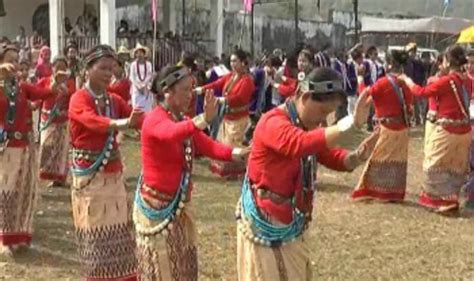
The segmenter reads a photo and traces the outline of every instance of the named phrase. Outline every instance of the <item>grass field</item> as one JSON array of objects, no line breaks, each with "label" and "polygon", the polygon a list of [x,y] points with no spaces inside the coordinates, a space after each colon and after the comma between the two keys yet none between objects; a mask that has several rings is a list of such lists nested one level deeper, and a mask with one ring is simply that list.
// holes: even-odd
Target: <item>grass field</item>
[{"label": "grass field", "polygon": [[[474,280],[474,216],[464,213],[457,217],[443,217],[420,208],[414,203],[419,190],[421,176],[422,146],[421,131],[414,131],[410,148],[408,191],[407,201],[403,204],[353,203],[348,199],[351,190],[357,181],[362,169],[358,169],[353,173],[339,173],[321,169],[319,175],[319,190],[316,203],[316,213],[308,234],[311,247],[311,257],[314,267],[313,280]],[[28,252],[18,253],[12,258],[0,258],[0,280],[80,280],[79,266],[75,247],[70,204],[70,191],[63,189],[48,190],[43,187],[35,217],[35,232],[33,248]],[[234,211],[239,192],[239,183],[217,179],[207,171],[207,160],[198,160],[195,165],[194,178],[196,185],[193,196],[193,207],[196,214],[199,238],[199,252],[200,280],[236,280],[236,249]],[[123,153],[127,167],[125,174],[132,194],[139,167],[139,143],[128,141],[124,147]],[[348,147],[358,140],[347,140]]]}]

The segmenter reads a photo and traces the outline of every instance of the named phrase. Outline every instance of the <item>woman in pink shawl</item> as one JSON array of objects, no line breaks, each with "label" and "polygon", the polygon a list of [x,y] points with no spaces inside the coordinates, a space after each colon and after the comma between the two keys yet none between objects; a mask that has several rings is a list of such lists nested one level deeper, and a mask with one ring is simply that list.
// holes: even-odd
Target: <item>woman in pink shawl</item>
[{"label": "woman in pink shawl", "polygon": [[51,49],[47,46],[43,46],[40,51],[38,61],[36,67],[36,78],[39,80],[43,78],[48,77],[52,75],[51,54]]}]

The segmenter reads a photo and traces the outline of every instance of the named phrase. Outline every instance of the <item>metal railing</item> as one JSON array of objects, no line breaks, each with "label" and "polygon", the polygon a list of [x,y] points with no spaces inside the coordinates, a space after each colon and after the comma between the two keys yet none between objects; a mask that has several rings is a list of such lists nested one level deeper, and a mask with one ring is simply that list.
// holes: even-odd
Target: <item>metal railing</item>
[{"label": "metal railing", "polygon": [[[178,62],[183,51],[192,53],[196,53],[203,57],[208,58],[212,57],[211,51],[214,44],[214,40],[201,40],[181,38],[174,39],[164,38],[156,38],[156,59],[155,64],[158,69],[170,64],[174,64]],[[153,38],[150,36],[118,36],[116,39],[117,49],[121,46],[126,46],[132,53],[132,51],[138,43],[149,48],[150,52],[153,50]],[[66,36],[62,38],[62,46],[66,46],[68,42],[72,41],[76,42],[79,48],[79,52],[81,57],[90,49],[100,43],[100,38],[97,36],[92,37],[88,36]]]}]

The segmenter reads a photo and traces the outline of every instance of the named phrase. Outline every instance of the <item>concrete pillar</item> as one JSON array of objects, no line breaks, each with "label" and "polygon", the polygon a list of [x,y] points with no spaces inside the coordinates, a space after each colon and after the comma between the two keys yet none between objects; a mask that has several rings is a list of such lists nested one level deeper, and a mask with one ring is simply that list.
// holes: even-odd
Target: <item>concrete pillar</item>
[{"label": "concrete pillar", "polygon": [[101,44],[107,44],[114,48],[116,48],[116,1],[114,0],[100,0],[100,40]]},{"label": "concrete pillar", "polygon": [[224,24],[225,20],[224,15],[225,15],[224,4],[224,0],[216,0],[218,4],[210,6],[212,10],[211,14],[216,14],[218,19],[217,22],[215,41],[216,44],[215,51],[216,56],[220,56],[223,52],[224,32]]},{"label": "concrete pillar", "polygon": [[58,55],[62,53],[61,49],[63,37],[62,19],[63,17],[63,0],[49,0],[49,15],[50,37],[50,46],[53,57]]}]

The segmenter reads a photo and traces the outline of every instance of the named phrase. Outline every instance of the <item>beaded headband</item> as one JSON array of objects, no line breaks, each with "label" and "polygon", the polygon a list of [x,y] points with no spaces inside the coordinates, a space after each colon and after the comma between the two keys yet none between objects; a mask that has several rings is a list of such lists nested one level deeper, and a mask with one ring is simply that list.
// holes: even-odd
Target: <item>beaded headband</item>
[{"label": "beaded headband", "polygon": [[343,84],[341,80],[332,80],[328,81],[314,82],[306,80],[301,76],[303,75],[299,75],[299,81],[300,79],[299,86],[301,91],[304,92],[310,92],[316,94],[325,94],[339,92],[344,92]]},{"label": "beaded headband", "polygon": [[172,86],[177,82],[183,79],[188,76],[189,76],[189,71],[185,68],[181,68],[176,71],[171,73],[172,74],[167,75],[165,79],[163,79],[160,83],[160,87],[163,89],[168,88]]},{"label": "beaded headband", "polygon": [[109,57],[114,59],[117,60],[117,56],[114,50],[109,46],[103,45],[104,46],[99,46],[95,48],[95,50],[87,54],[84,60],[84,64],[85,66],[89,66],[94,62],[101,58],[105,57]]}]

